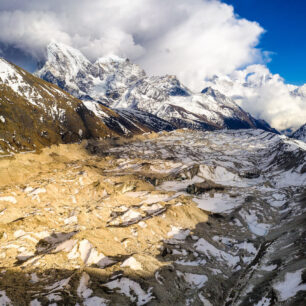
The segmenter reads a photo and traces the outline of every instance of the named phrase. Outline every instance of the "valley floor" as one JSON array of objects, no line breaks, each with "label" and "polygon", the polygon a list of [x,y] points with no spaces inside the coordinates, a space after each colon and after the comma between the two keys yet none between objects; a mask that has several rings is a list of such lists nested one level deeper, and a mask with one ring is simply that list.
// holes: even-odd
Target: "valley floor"
[{"label": "valley floor", "polygon": [[305,218],[306,188],[306,143],[258,130],[204,132],[184,130],[178,131],[146,134],[129,139],[115,139],[106,141],[54,146],[44,149],[40,154],[28,153],[0,160],[0,305],[223,305],[302,305],[306,298]]}]

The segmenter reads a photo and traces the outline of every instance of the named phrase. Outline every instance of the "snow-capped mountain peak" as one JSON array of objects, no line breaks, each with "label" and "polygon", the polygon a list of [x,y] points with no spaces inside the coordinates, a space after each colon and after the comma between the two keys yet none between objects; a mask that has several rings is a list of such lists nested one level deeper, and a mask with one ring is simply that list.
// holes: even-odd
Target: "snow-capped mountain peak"
[{"label": "snow-capped mountain peak", "polygon": [[139,67],[128,60],[115,55],[111,55],[100,58],[93,63],[88,60],[80,51],[60,43],[51,42],[47,48],[47,60],[45,65],[35,74],[48,81],[56,84],[73,95],[79,98],[106,102],[108,93],[115,90],[129,85],[130,82],[145,76],[145,72]]},{"label": "snow-capped mountain peak", "polygon": [[51,42],[47,48],[47,61],[45,66],[50,66],[50,68],[53,68],[52,72],[59,72],[59,70],[65,69],[65,75],[68,72],[71,77],[76,76],[79,71],[87,68],[91,64],[89,60],[79,51],[64,44],[55,42]]},{"label": "snow-capped mountain peak", "polygon": [[232,104],[233,105],[237,106],[232,100],[225,95],[223,94],[218,90],[211,87],[205,87],[201,92],[201,93],[212,97],[218,101],[222,102],[226,102],[225,101]]}]

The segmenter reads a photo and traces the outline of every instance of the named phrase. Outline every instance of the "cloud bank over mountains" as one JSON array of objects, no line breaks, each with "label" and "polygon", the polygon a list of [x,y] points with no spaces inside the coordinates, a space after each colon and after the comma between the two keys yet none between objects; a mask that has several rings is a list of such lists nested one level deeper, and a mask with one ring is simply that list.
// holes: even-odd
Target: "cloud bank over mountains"
[{"label": "cloud bank over mountains", "polygon": [[53,40],[70,45],[78,49],[88,57],[93,60],[105,55],[114,54],[128,58],[140,64],[148,73],[157,74],[175,74],[186,84],[193,87],[202,88],[202,79],[217,73],[229,73],[242,66],[255,61],[261,60],[261,53],[255,47],[263,30],[257,23],[238,18],[234,15],[233,7],[217,1],[205,0],[102,0],[54,0],[50,1],[32,0],[22,1],[2,0],[0,4],[0,41],[23,50],[40,59],[44,56],[44,49],[49,42]]},{"label": "cloud bank over mountains", "polygon": [[[256,47],[264,30],[258,23],[249,21],[236,16],[232,6],[222,3],[218,0],[98,0],[54,0],[50,1],[32,0],[1,0],[0,5],[0,43],[4,46],[21,50],[39,60],[43,60],[45,55],[45,48],[50,41],[62,42],[78,49],[92,60],[111,54],[127,57],[140,65],[150,74],[160,75],[165,74],[175,74],[183,83],[196,90],[204,88],[204,78],[211,78],[215,75],[232,75],[238,69],[254,63],[263,64],[267,54]],[[243,106],[254,115],[261,115],[271,123],[275,122],[277,128],[291,126],[293,122],[280,119],[275,120],[273,114],[266,104],[272,105],[276,98],[266,94],[266,90],[261,90],[257,96],[252,94],[246,96]],[[286,113],[287,108],[299,111],[301,106],[292,99],[287,101],[283,95],[280,101],[277,97],[278,105],[282,110],[277,116]],[[264,103],[264,99],[270,99],[268,103]],[[271,93],[276,89],[272,86]],[[249,96],[251,101],[246,101]]]},{"label": "cloud bank over mountains", "polygon": [[233,71],[232,74],[215,76],[206,82],[206,86],[210,86],[220,91],[226,95],[232,98],[243,108],[257,118],[261,118],[270,123],[270,125],[280,130],[284,130],[289,128],[296,129],[305,123],[306,117],[306,85],[299,87],[285,83],[283,79],[277,74],[271,74],[268,68],[262,65],[250,65],[244,69]]}]

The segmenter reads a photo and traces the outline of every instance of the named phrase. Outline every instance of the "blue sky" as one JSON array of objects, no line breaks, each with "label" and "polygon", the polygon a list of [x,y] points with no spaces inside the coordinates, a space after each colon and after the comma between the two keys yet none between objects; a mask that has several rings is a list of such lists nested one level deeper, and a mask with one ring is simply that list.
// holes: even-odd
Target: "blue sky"
[{"label": "blue sky", "polygon": [[306,82],[306,0],[224,0],[223,2],[233,5],[236,14],[251,21],[256,21],[267,31],[263,35],[260,41],[259,48],[264,50],[274,52],[271,56],[272,61],[267,64],[271,72],[280,74],[284,78],[287,83],[292,83],[297,85],[301,85]]}]

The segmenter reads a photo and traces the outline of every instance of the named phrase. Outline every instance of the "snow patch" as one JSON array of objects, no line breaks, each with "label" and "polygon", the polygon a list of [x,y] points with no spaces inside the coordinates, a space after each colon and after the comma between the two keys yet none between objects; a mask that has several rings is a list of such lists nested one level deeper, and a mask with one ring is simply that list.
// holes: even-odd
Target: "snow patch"
[{"label": "snow patch", "polygon": [[227,212],[229,212],[242,203],[235,198],[231,198],[228,194],[216,193],[213,196],[213,197],[208,194],[204,194],[199,197],[194,197],[193,200],[197,205],[200,208],[204,210],[216,213]]},{"label": "snow patch", "polygon": [[198,289],[202,288],[207,281],[208,279],[206,275],[202,275],[190,273],[185,273],[178,271],[176,271],[177,275],[184,278],[187,283],[192,287],[190,288],[198,288]]},{"label": "snow patch", "polygon": [[270,300],[271,302],[271,299],[266,297],[263,297],[262,299],[255,304],[253,305],[256,306],[269,306],[271,305]]},{"label": "snow patch", "polygon": [[294,296],[295,296],[298,291],[305,291],[306,289],[306,284],[302,284],[302,275],[303,269],[293,272],[289,272],[285,274],[285,276],[284,280],[276,283],[274,283],[273,288],[278,291],[280,301],[284,301]]},{"label": "snow patch", "polygon": [[72,216],[70,217],[65,219],[64,222],[66,225],[76,223],[78,222],[78,220],[77,216]]},{"label": "snow patch", "polygon": [[13,305],[11,301],[7,296],[5,291],[0,291],[0,305],[3,306]]},{"label": "snow patch", "polygon": [[110,289],[117,289],[118,292],[125,295],[129,298],[131,302],[134,302],[138,306],[144,305],[151,301],[154,297],[152,294],[152,288],[149,288],[147,292],[144,291],[138,283],[125,277],[122,277],[122,278],[114,280],[103,285],[104,286]]},{"label": "snow patch", "polygon": [[203,253],[207,256],[209,257],[213,257],[222,262],[224,262],[231,266],[235,266],[240,260],[239,256],[234,256],[230,254],[218,249],[214,246],[201,237],[194,245],[195,249],[199,252]]},{"label": "snow patch", "polygon": [[124,261],[121,265],[121,267],[128,267],[134,270],[141,270],[142,268],[141,262],[140,264],[134,257],[130,257]]},{"label": "snow patch", "polygon": [[100,297],[95,296],[93,297],[88,298],[83,301],[84,306],[105,306],[109,305],[108,301],[107,300]]},{"label": "snow patch", "polygon": [[89,275],[85,272],[84,271],[81,277],[80,282],[80,283],[77,289],[77,293],[79,297],[87,299],[85,298],[87,298],[91,296],[93,292],[92,290],[88,288],[88,284],[90,279]]},{"label": "snow patch", "polygon": [[262,236],[266,235],[271,225],[257,222],[258,218],[256,216],[256,212],[254,211],[244,212],[246,211],[239,211],[240,215],[245,219],[251,232],[258,236]]},{"label": "snow patch", "polygon": [[182,228],[174,226],[171,225],[171,232],[170,230],[167,234],[167,236],[173,238],[177,240],[185,240],[188,235],[190,234],[190,230],[189,229],[183,230]]},{"label": "snow patch", "polygon": [[17,203],[17,199],[16,201],[15,197],[11,196],[3,196],[5,197],[0,197],[0,201],[10,202],[11,203],[15,204]]},{"label": "snow patch", "polygon": [[41,306],[41,302],[38,301],[38,299],[34,299],[36,300],[32,300],[30,303],[30,306]]},{"label": "snow patch", "polygon": [[114,263],[114,261],[110,259],[102,253],[99,253],[92,245],[89,241],[85,239],[80,242],[79,245],[80,256],[82,260],[86,265],[90,265],[95,264],[99,266],[101,268],[103,268],[108,265]]}]

